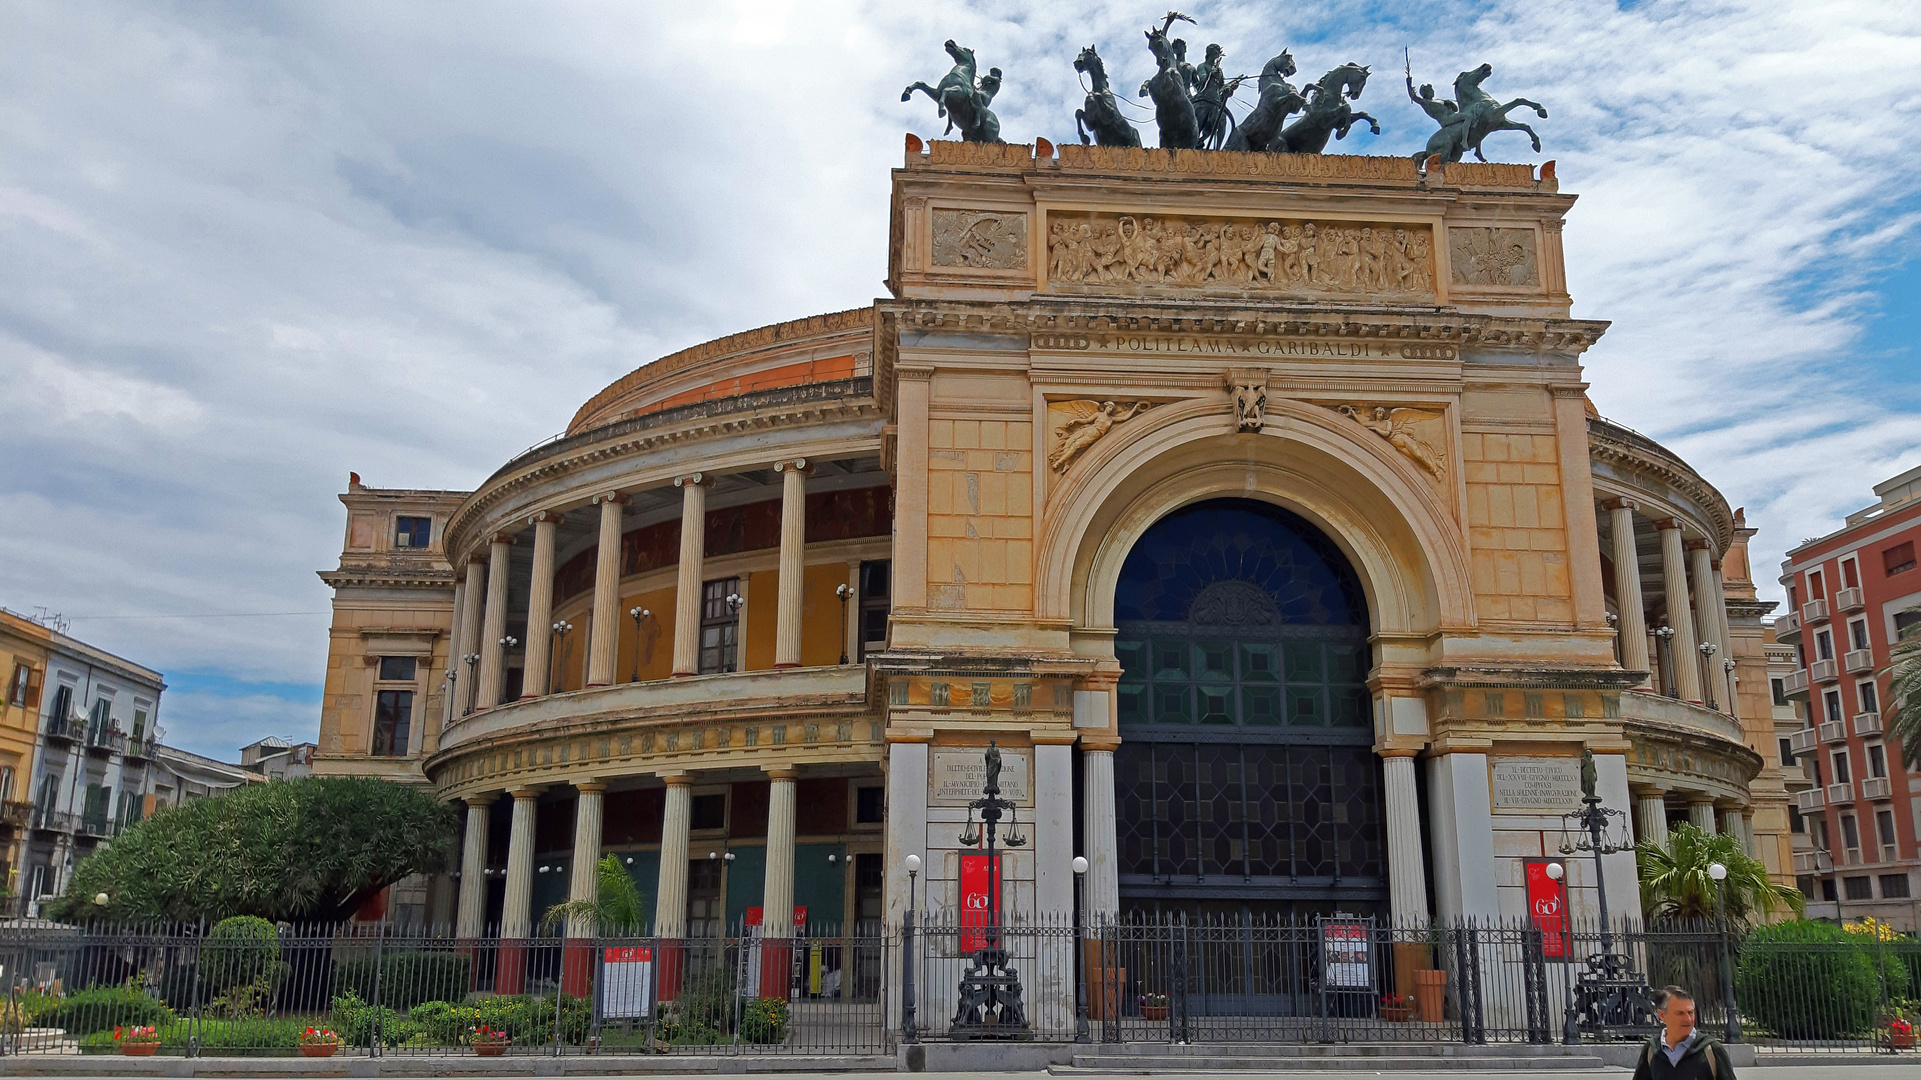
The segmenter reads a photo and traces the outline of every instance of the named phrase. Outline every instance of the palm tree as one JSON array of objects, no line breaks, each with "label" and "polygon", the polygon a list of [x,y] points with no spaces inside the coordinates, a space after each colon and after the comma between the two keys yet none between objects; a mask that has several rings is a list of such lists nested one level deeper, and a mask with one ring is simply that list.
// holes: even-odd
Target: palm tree
[{"label": "palm tree", "polygon": [[1890,687],[1886,709],[1889,719],[1886,731],[1900,741],[1903,761],[1910,770],[1921,768],[1921,623],[1909,626],[1891,650],[1891,662],[1886,672],[1890,677]]},{"label": "palm tree", "polygon": [[644,900],[635,882],[617,856],[607,853],[595,865],[596,895],[593,900],[572,900],[549,906],[542,919],[543,930],[549,930],[564,921],[579,915],[602,932],[638,934],[645,928]]},{"label": "palm tree", "polygon": [[[1644,843],[1636,850],[1643,911],[1647,918],[1713,919],[1722,911],[1717,902],[1724,891],[1725,915],[1741,923],[1784,906],[1799,915],[1805,911],[1805,901],[1799,890],[1771,881],[1764,863],[1742,851],[1739,838],[1729,834],[1709,834],[1692,824],[1682,823],[1672,828],[1665,846]],[[1718,862],[1727,868],[1727,877],[1718,886],[1709,873],[1709,865]]]}]

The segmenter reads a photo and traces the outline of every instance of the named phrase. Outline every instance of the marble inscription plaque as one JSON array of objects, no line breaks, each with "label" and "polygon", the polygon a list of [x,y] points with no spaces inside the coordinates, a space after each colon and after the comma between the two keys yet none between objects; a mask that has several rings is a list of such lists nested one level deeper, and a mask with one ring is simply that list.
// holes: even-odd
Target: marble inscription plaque
[{"label": "marble inscription plaque", "polygon": [[[930,805],[961,806],[981,797],[985,778],[984,747],[949,750],[934,750],[930,756],[931,778]],[[1001,797],[1025,806],[1032,803],[1029,756],[1026,752],[1002,750]]]},{"label": "marble inscription plaque", "polygon": [[1567,757],[1547,758],[1513,758],[1497,761],[1492,768],[1492,806],[1497,809],[1540,809],[1562,811],[1577,809],[1581,796],[1579,759]]}]

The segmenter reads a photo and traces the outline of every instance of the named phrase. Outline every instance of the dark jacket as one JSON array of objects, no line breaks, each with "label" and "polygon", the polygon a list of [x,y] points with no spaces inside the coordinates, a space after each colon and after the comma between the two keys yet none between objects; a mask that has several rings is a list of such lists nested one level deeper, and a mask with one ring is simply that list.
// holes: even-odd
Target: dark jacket
[{"label": "dark jacket", "polygon": [[1659,1031],[1643,1045],[1632,1080],[1736,1080],[1730,1057],[1720,1042],[1697,1027],[1693,1040],[1677,1063],[1670,1064]]}]

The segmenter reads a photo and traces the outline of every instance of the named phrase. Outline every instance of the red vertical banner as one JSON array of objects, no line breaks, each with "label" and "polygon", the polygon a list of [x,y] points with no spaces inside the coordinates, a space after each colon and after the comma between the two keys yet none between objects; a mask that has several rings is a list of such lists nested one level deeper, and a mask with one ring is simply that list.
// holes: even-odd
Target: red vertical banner
[{"label": "red vertical banner", "polygon": [[1546,860],[1528,860],[1525,865],[1528,911],[1536,926],[1543,933],[1543,954],[1550,958],[1564,958],[1569,955],[1568,926],[1563,885],[1549,876],[1547,870],[1552,863]]},{"label": "red vertical banner", "polygon": [[[992,894],[990,898],[990,872],[989,855],[982,854],[962,854],[960,860],[960,947],[963,952],[972,952],[986,947],[984,929],[989,924],[990,912],[999,909],[1003,867],[992,867]],[[998,861],[998,853],[993,858]]]}]

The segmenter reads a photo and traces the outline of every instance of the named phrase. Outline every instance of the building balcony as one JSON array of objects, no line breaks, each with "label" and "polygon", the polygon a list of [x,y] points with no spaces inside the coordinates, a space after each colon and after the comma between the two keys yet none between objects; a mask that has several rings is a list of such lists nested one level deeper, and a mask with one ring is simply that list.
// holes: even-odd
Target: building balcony
[{"label": "building balcony", "polygon": [[32,820],[34,808],[32,803],[9,801],[0,804],[0,823],[17,829],[29,827]]},{"label": "building balcony", "polygon": [[1798,613],[1791,611],[1778,618],[1775,623],[1776,641],[1784,643],[1791,643],[1793,639],[1798,637],[1801,629],[1801,624]]},{"label": "building balcony", "polygon": [[1855,801],[1854,792],[1852,783],[1836,783],[1825,786],[1826,805],[1837,806],[1849,804]]},{"label": "building balcony", "polygon": [[84,739],[87,727],[86,722],[72,717],[64,719],[55,718],[48,721],[46,729],[46,737],[51,741],[66,743],[78,742]]},{"label": "building balcony", "polygon": [[1853,731],[1855,735],[1864,737],[1882,734],[1883,729],[1881,716],[1877,713],[1871,712],[1863,712],[1855,715],[1852,720]]},{"label": "building balcony", "polygon": [[1810,682],[1818,684],[1838,681],[1839,675],[1839,667],[1837,661],[1831,659],[1815,660],[1808,668],[1808,677]]},{"label": "building balcony", "polygon": [[1791,751],[1797,756],[1813,752],[1819,744],[1819,731],[1815,728],[1809,727],[1794,732],[1789,739]]},{"label": "building balcony", "polygon": [[127,741],[126,733],[111,727],[90,727],[86,734],[85,747],[89,753],[106,756],[124,751]]},{"label": "building balcony", "polygon": [[1867,777],[1860,780],[1860,792],[1863,800],[1882,800],[1891,798],[1891,780],[1887,777]]},{"label": "building balcony", "polygon": [[1810,852],[1794,852],[1793,857],[1793,866],[1795,874],[1816,874],[1824,871],[1822,853]]},{"label": "building balcony", "polygon": [[1825,599],[1815,599],[1804,604],[1801,609],[1801,620],[1804,626],[1809,626],[1829,621],[1828,605]]},{"label": "building balcony", "polygon": [[36,808],[33,812],[32,827],[36,829],[72,833],[77,827],[77,816],[71,813],[42,808]]},{"label": "building balcony", "polygon": [[1819,787],[1797,793],[1796,798],[1797,807],[1803,814],[1807,814],[1819,811],[1825,806],[1824,792]]},{"label": "building balcony", "polygon": [[1843,657],[1843,665],[1846,671],[1852,674],[1859,674],[1873,671],[1875,666],[1874,657],[1871,649],[1860,649],[1846,652]]},{"label": "building balcony", "polygon": [[113,835],[110,822],[104,813],[83,815],[79,821],[79,832],[84,835],[100,838],[106,838]]},{"label": "building balcony", "polygon": [[1845,742],[1847,737],[1847,725],[1840,721],[1830,721],[1820,724],[1818,729],[1820,741],[1824,743]]},{"label": "building balcony", "polygon": [[153,758],[159,737],[157,733],[147,734],[136,732],[126,743],[125,754],[129,762],[149,760]]},{"label": "building balcony", "polygon": [[1865,602],[1863,589],[1857,586],[1838,590],[1835,595],[1835,605],[1838,610],[1844,612],[1858,611],[1864,608]]},{"label": "building balcony", "polygon": [[1784,694],[1791,698],[1799,697],[1806,698],[1809,688],[1809,675],[1807,669],[1797,669],[1786,674],[1782,680]]}]

